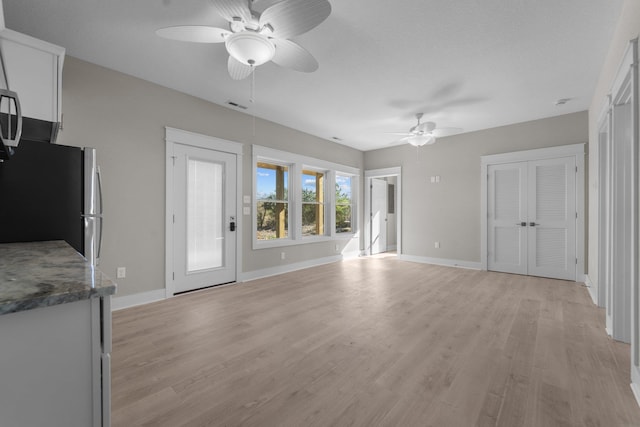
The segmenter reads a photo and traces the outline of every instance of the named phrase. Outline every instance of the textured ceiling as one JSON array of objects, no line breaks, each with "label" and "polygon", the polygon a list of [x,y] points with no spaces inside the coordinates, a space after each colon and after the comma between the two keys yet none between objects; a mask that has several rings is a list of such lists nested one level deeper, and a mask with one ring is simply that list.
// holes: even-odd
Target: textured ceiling
[{"label": "textured ceiling", "polygon": [[[370,0],[330,1],[333,9],[329,18],[313,30],[293,39],[312,53],[321,65],[315,73],[299,73],[270,63],[257,67],[255,103],[249,104],[250,80],[232,81],[227,74],[227,54],[223,45],[188,44],[156,37],[155,29],[176,25],[209,25],[227,28],[227,24],[205,0],[4,0],[6,27],[66,47],[67,54],[223,105],[230,100],[250,107],[247,113],[326,139],[341,138],[342,143],[364,151],[393,145],[398,138],[385,132],[402,132],[414,125],[416,112],[425,112],[424,120],[435,121],[439,127],[461,127],[467,132],[579,111],[587,109],[622,6],[622,0],[404,0],[400,1]],[[559,98],[571,98],[563,107],[554,105]],[[274,0],[257,0],[257,4]]]}]

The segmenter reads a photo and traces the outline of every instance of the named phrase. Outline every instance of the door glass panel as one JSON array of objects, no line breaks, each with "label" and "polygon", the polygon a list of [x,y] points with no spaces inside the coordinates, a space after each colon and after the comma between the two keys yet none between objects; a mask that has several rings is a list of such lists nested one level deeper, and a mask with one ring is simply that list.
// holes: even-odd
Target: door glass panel
[{"label": "door glass panel", "polygon": [[223,165],[213,162],[194,159],[189,159],[188,164],[187,201],[187,273],[201,270],[217,268],[223,266],[224,222],[223,213]]}]

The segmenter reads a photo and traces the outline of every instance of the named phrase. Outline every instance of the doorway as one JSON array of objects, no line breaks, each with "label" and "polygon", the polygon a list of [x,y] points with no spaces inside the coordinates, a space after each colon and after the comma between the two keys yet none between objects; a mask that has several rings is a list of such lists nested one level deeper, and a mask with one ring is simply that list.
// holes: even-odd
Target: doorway
[{"label": "doorway", "polygon": [[240,218],[238,217],[239,161],[237,152],[229,152],[229,148],[241,151],[241,145],[204,136],[167,128],[167,135],[167,271],[166,288],[167,296],[189,291],[237,281],[238,263]]},{"label": "doorway", "polygon": [[365,219],[365,250],[367,255],[395,252],[401,254],[401,176],[401,167],[365,171]]}]

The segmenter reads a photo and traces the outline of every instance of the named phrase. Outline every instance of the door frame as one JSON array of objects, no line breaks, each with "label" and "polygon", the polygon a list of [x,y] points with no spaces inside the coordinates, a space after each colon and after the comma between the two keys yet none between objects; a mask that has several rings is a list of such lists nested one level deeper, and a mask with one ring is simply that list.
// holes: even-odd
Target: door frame
[{"label": "door frame", "polygon": [[166,161],[165,168],[166,172],[165,191],[166,196],[165,213],[165,298],[174,297],[173,268],[174,237],[173,232],[173,217],[174,195],[173,191],[174,169],[174,148],[175,144],[187,145],[199,148],[231,154],[236,156],[236,216],[237,230],[235,234],[236,242],[235,276],[237,281],[242,270],[242,232],[243,228],[242,189],[243,144],[218,138],[169,127],[165,127],[166,155]]},{"label": "door frame", "polygon": [[402,167],[391,167],[381,169],[365,170],[364,175],[365,202],[364,219],[364,237],[365,255],[371,255],[371,229],[372,225],[371,220],[371,187],[373,178],[381,178],[393,176],[397,177],[396,190],[396,223],[397,255],[402,255]]},{"label": "door frame", "polygon": [[584,283],[585,277],[585,208],[584,204],[585,194],[585,143],[560,146],[481,156],[481,270],[488,270],[488,240],[487,231],[488,223],[488,188],[489,180],[488,169],[489,165],[549,159],[574,156],[576,164],[576,210],[577,214],[576,227],[576,281]]}]

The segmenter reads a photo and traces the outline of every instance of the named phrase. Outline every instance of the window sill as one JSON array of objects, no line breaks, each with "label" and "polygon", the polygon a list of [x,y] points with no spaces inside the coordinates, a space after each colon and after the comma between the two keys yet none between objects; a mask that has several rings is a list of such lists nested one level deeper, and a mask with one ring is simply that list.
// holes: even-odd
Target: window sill
[{"label": "window sill", "polygon": [[303,237],[295,240],[287,239],[258,241],[254,240],[253,245],[253,249],[256,250],[280,247],[292,246],[341,240],[349,240],[357,236],[357,233],[343,233],[333,236],[313,236]]}]

